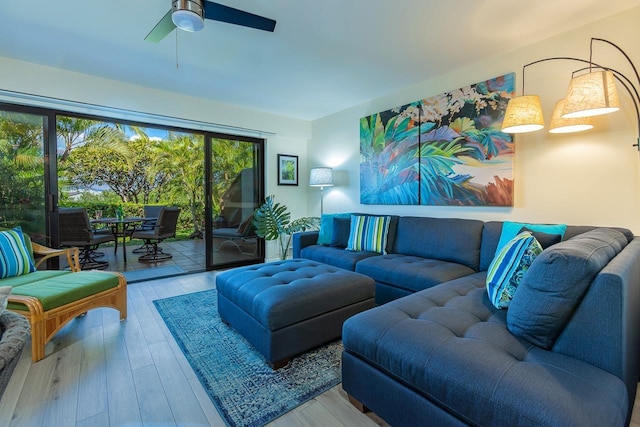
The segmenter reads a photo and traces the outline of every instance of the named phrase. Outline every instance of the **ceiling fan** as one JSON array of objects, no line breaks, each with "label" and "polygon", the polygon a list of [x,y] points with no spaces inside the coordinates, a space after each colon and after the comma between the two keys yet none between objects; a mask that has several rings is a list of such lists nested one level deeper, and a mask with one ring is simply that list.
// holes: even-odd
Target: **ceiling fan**
[{"label": "ceiling fan", "polygon": [[172,0],[172,8],[167,13],[156,25],[144,39],[153,42],[158,42],[166,36],[177,27],[184,30],[192,32],[199,31],[204,28],[204,19],[228,23],[271,32],[275,29],[276,21],[274,20],[210,1],[206,0]]}]

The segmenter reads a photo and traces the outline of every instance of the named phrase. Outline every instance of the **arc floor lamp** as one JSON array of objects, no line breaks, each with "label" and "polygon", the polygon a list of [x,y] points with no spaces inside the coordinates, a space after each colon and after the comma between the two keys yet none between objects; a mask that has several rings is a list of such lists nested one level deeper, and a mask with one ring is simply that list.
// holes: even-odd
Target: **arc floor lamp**
[{"label": "arc floor lamp", "polygon": [[[562,133],[575,132],[589,129],[594,126],[591,117],[614,112],[621,109],[616,86],[616,81],[622,85],[630,96],[635,109],[638,128],[638,140],[634,145],[640,152],[640,95],[638,89],[640,85],[640,76],[636,67],[627,54],[617,45],[607,40],[599,38],[591,38],[590,47],[590,55],[588,60],[574,57],[553,57],[541,59],[524,65],[522,73],[522,96],[514,97],[509,101],[503,122],[502,131],[508,133],[522,133],[536,131],[544,128],[544,121],[540,99],[538,95],[525,95],[524,83],[525,68],[542,62],[558,60],[567,60],[580,62],[588,65],[573,72],[571,81],[565,97],[556,103],[552,116],[549,132]],[[629,64],[633,74],[631,79],[615,69],[593,62],[593,48],[594,42],[601,42],[613,47],[622,54]]]}]

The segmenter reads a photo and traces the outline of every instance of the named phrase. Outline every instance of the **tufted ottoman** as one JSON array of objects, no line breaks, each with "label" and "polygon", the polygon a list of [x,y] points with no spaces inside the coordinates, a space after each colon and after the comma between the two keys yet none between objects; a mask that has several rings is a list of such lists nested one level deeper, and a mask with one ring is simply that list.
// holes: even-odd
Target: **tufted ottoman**
[{"label": "tufted ottoman", "polygon": [[294,259],[239,268],[220,273],[216,279],[218,294],[218,310],[222,320],[232,326],[254,346],[275,369],[286,365],[291,357],[333,340],[341,336],[343,322],[351,316],[374,306],[374,282],[370,277],[310,260]]}]

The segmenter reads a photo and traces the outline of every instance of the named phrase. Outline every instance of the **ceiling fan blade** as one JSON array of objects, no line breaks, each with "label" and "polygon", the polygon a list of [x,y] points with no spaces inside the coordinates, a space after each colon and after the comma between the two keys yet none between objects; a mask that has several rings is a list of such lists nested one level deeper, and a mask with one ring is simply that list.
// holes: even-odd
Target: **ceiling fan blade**
[{"label": "ceiling fan blade", "polygon": [[149,33],[145,38],[146,41],[154,42],[156,43],[160,41],[172,31],[176,28],[176,27],[172,20],[172,10],[170,10],[165,15],[155,26]]},{"label": "ceiling fan blade", "polygon": [[276,21],[271,19],[233,8],[221,4],[208,1],[204,1],[205,14],[205,18],[211,20],[223,22],[247,27],[272,32],[275,30]]}]

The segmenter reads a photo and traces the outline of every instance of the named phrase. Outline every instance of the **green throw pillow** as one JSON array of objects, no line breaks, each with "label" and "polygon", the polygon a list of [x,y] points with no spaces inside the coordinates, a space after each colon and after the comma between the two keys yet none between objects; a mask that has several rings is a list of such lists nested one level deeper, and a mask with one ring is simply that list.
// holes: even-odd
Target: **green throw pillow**
[{"label": "green throw pillow", "polygon": [[356,251],[368,251],[386,254],[386,247],[391,217],[387,216],[366,216],[352,215],[351,218],[350,232],[347,250]]}]

